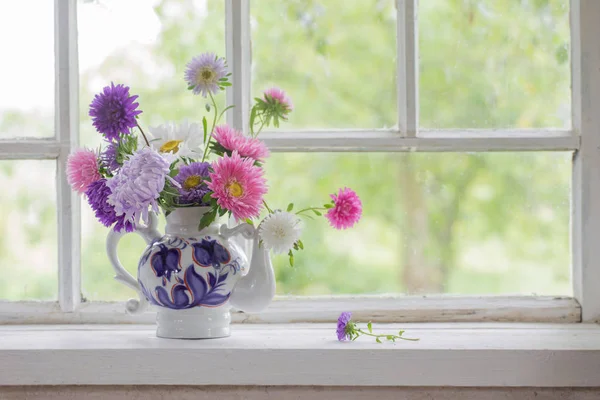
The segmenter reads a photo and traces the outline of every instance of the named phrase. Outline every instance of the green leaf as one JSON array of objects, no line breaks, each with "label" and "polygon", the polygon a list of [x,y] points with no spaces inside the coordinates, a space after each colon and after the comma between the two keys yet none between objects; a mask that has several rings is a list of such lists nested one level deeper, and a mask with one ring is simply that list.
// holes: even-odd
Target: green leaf
[{"label": "green leaf", "polygon": [[188,90],[193,90],[195,87],[195,85],[189,85],[187,89]]},{"label": "green leaf", "polygon": [[254,225],[253,221],[249,218],[248,217],[245,221],[246,223],[253,226]]},{"label": "green leaf", "polygon": [[379,337],[377,337],[376,340],[377,343],[382,343]]},{"label": "green leaf", "polygon": [[203,217],[201,218],[199,226],[199,230],[201,230],[207,227],[215,220],[217,211],[217,208],[213,208],[212,210],[203,215]]},{"label": "green leaf", "polygon": [[206,103],[205,106],[206,111],[209,112],[210,112],[211,108],[210,104]]},{"label": "green leaf", "polygon": [[233,85],[229,82],[225,81],[222,81],[218,84],[221,86],[231,86]]},{"label": "green leaf", "polygon": [[334,206],[333,204],[329,203],[325,204],[324,203],[324,208],[329,209],[333,208]]},{"label": "green leaf", "polygon": [[211,202],[212,198],[211,196],[212,192],[208,192],[210,193],[205,194],[202,199],[203,204],[204,203],[208,203]]},{"label": "green leaf", "polygon": [[367,326],[369,333],[372,333],[372,323],[369,321],[367,325]]},{"label": "green leaf", "polygon": [[312,212],[313,210],[314,214],[318,216],[322,216],[322,213],[317,210],[313,209]]},{"label": "green leaf", "polygon": [[300,240],[297,241],[298,246],[302,251],[304,248],[303,242]]},{"label": "green leaf", "polygon": [[291,249],[288,253],[290,266],[293,267],[294,267],[294,257],[293,252]]},{"label": "green leaf", "polygon": [[203,117],[202,121],[203,129],[203,143],[206,143],[207,135],[208,134],[207,129],[207,121],[206,117]]},{"label": "green leaf", "polygon": [[289,203],[289,204],[287,208],[287,212],[293,211],[292,210],[294,205],[293,203]]},{"label": "green leaf", "polygon": [[228,211],[228,210],[223,208],[219,208],[219,216],[221,217],[225,215]]}]

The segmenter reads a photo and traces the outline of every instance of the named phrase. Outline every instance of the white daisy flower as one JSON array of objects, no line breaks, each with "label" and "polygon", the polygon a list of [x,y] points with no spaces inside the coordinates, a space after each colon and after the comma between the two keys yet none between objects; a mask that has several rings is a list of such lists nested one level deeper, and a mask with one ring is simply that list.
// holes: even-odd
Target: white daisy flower
[{"label": "white daisy flower", "polygon": [[180,124],[176,124],[172,122],[149,128],[152,137],[149,144],[160,153],[169,153],[181,157],[196,157],[203,153],[203,134],[202,129],[197,123],[189,123],[186,119]]},{"label": "white daisy flower", "polygon": [[286,253],[293,248],[294,244],[300,237],[302,228],[300,219],[294,214],[287,212],[277,211],[265,218],[261,223],[259,227],[259,234],[265,248],[274,251],[274,253]]}]

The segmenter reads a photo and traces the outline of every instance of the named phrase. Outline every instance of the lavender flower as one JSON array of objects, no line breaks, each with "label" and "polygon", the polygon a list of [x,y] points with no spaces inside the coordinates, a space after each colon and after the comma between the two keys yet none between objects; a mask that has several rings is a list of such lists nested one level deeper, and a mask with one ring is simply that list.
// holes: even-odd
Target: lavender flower
[{"label": "lavender flower", "polygon": [[89,185],[85,193],[90,207],[94,210],[96,218],[105,226],[109,227],[116,223],[114,230],[121,232],[124,228],[128,232],[134,232],[134,225],[130,222],[124,220],[124,215],[118,216],[116,214],[113,206],[108,203],[107,200],[111,193],[111,189],[106,186],[106,179],[101,179]]},{"label": "lavender flower", "polygon": [[351,320],[352,313],[350,312],[343,312],[338,319],[337,326],[337,336],[339,341],[343,341],[351,339],[350,335],[346,330],[348,326],[348,324]]},{"label": "lavender flower", "polygon": [[205,195],[210,191],[205,182],[208,177],[210,164],[206,162],[194,162],[192,163],[181,167],[175,179],[181,186],[178,190],[180,194],[179,203],[182,204],[194,204],[207,205],[202,200]]},{"label": "lavender flower", "polygon": [[117,160],[119,143],[111,141],[107,146],[103,152],[101,153],[100,158],[102,165],[112,173],[113,173],[121,167],[121,164]]},{"label": "lavender flower", "polygon": [[109,140],[119,140],[119,134],[130,134],[130,129],[137,125],[136,118],[142,111],[137,109],[139,104],[135,101],[139,96],[130,96],[128,87],[121,84],[115,85],[111,81],[111,86],[104,87],[103,92],[96,94],[90,106],[89,114],[92,118],[94,127]]},{"label": "lavender flower", "polygon": [[195,95],[200,94],[206,98],[209,93],[216,94],[222,86],[221,79],[226,78],[227,72],[225,59],[217,57],[214,53],[204,53],[190,60],[186,67],[185,78],[189,87]]},{"label": "lavender flower", "polygon": [[108,197],[108,203],[113,205],[117,216],[123,215],[126,222],[138,223],[141,217],[144,221],[148,221],[148,208],[151,207],[154,212],[159,213],[157,200],[165,185],[167,179],[176,187],[181,186],[169,176],[170,168],[170,162],[154,150],[150,148],[143,148],[126,160],[116,175],[106,182],[112,193]]},{"label": "lavender flower", "polygon": [[374,334],[373,331],[371,321],[367,325],[367,331],[358,328],[356,323],[351,320],[352,313],[348,312],[342,312],[338,319],[336,332],[338,341],[355,340],[362,335],[370,336],[375,338],[376,342],[382,343],[381,338],[385,339],[389,341],[394,342],[398,339],[410,341],[417,341],[420,339],[414,338],[407,338],[403,337],[404,330],[400,330],[397,335],[395,334]]}]

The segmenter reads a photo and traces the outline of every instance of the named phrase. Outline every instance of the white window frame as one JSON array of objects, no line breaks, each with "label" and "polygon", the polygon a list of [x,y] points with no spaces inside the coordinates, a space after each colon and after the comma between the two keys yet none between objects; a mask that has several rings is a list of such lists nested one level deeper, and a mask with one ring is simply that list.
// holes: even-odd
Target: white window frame
[{"label": "white window frame", "polygon": [[[359,318],[390,322],[443,321],[491,321],[590,322],[600,320],[600,291],[596,290],[600,279],[600,247],[595,241],[600,235],[600,113],[594,107],[600,107],[600,17],[600,0],[571,0],[571,29],[572,129],[486,130],[478,129],[426,130],[418,128],[418,45],[417,0],[397,0],[397,60],[398,127],[391,129],[349,130],[295,130],[284,132],[266,132],[261,135],[272,151],[301,152],[334,151],[447,151],[454,152],[503,151],[573,151],[572,208],[571,218],[573,297],[483,296],[342,296],[299,298],[279,297],[266,312],[258,315],[234,314],[234,321],[249,322],[321,322],[334,320],[341,310],[353,310]],[[113,323],[154,322],[153,312],[134,317],[126,315],[123,304],[115,302],[81,302],[80,201],[70,190],[65,175],[66,157],[78,145],[79,135],[78,105],[77,0],[55,0],[55,56],[56,84],[55,121],[56,137],[48,139],[0,139],[0,159],[57,159],[58,258],[59,288],[58,302],[0,302],[0,323]],[[228,103],[236,106],[227,113],[227,122],[239,129],[247,129],[251,99],[251,67],[250,2],[245,0],[226,0],[226,33],[227,57],[234,85],[226,93]]]}]

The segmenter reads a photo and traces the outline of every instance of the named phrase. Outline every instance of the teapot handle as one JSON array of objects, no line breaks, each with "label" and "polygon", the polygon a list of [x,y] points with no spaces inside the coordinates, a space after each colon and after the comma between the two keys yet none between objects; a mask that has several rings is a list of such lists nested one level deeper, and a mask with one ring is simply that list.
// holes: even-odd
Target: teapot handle
[{"label": "teapot handle", "polygon": [[[116,274],[114,278],[120,282],[134,290],[138,293],[140,300],[134,299],[127,300],[126,309],[128,313],[133,314],[142,313],[146,308],[148,303],[136,278],[131,275],[122,265],[118,257],[117,250],[118,244],[121,238],[127,233],[126,231],[118,232],[111,228],[107,237],[106,245],[106,249],[109,260]],[[147,226],[141,226],[137,225],[135,232],[142,236],[148,245],[152,244],[156,239],[162,237],[157,230],[158,219],[154,213],[149,213],[149,220]]]}]

